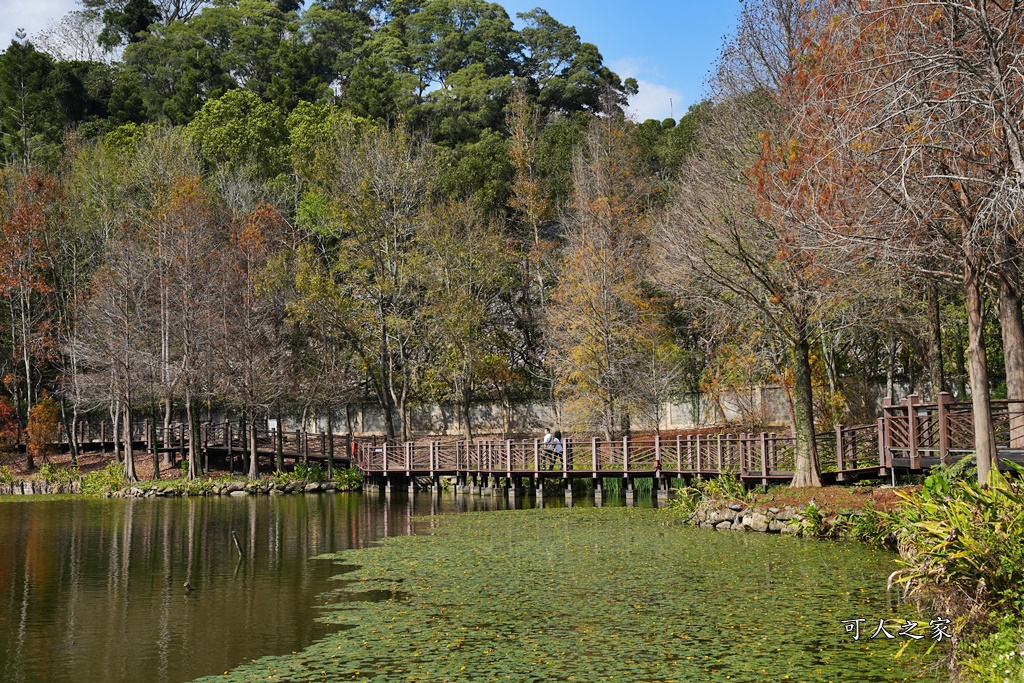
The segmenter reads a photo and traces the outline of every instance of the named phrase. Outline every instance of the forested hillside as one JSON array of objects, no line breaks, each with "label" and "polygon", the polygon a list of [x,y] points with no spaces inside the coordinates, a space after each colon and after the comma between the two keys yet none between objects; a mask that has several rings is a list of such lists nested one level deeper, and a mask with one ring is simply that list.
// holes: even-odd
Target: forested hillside
[{"label": "forested hillside", "polygon": [[[943,220],[934,195],[889,185],[896,162],[882,138],[856,138],[867,129],[882,135],[868,103],[841,107],[811,85],[870,90],[899,78],[879,73],[875,84],[832,83],[848,64],[869,62],[870,22],[843,6],[764,0],[746,3],[709,84],[708,99],[678,120],[633,122],[625,109],[638,84],[607,69],[598,48],[540,8],[513,18],[498,4],[474,0],[284,1],[88,0],[41,35],[18,38],[0,56],[0,222],[0,354],[5,432],[16,435],[39,402],[55,405],[69,434],[84,415],[108,415],[122,425],[144,416],[197,423],[210,410],[229,410],[250,420],[325,415],[342,431],[350,404],[375,400],[385,412],[388,436],[405,436],[408,410],[425,402],[453,405],[469,438],[473,402],[549,399],[567,428],[612,436],[661,424],[663,406],[768,383],[786,386],[809,477],[815,428],[874,419],[880,397],[948,390],[961,399],[987,388],[997,397],[1024,374],[1024,344],[1013,346],[1020,305],[1016,233],[990,230],[986,244],[960,240]],[[910,164],[923,189],[940,172]],[[920,8],[906,1],[889,9],[904,21]],[[907,120],[929,115],[925,104],[904,103]],[[985,375],[967,371],[981,352]],[[914,76],[933,85],[940,75],[921,72]]]}]

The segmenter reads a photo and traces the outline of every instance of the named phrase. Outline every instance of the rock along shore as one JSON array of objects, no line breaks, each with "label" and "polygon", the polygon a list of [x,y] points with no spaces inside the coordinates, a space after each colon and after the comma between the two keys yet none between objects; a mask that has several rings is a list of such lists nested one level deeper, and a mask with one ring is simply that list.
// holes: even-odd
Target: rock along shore
[{"label": "rock along shore", "polygon": [[[140,498],[163,497],[214,496],[279,495],[299,493],[333,493],[349,489],[340,488],[333,482],[312,482],[297,480],[281,484],[268,481],[240,482],[213,482],[198,484],[188,482],[170,485],[149,485],[144,482],[115,491],[105,491],[99,495],[110,498]],[[81,481],[60,484],[37,480],[26,480],[0,485],[0,495],[83,494]]]}]

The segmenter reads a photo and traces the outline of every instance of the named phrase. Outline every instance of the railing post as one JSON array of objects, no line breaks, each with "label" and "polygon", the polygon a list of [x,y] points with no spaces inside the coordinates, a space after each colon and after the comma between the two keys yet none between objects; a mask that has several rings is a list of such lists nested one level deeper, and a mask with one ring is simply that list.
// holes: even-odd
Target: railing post
[{"label": "railing post", "polygon": [[908,435],[911,464],[910,462],[911,469],[921,469],[921,464],[918,449],[918,421],[915,407],[918,397],[916,394],[911,394],[904,399],[903,403],[906,407],[908,419]]},{"label": "railing post", "polygon": [[845,467],[844,450],[843,427],[841,424],[835,427],[836,452],[837,462],[837,481],[844,481],[845,477],[844,473]]},{"label": "railing post", "polygon": [[592,437],[591,444],[592,464],[592,468],[595,474],[599,471],[599,459],[598,440],[596,436]]},{"label": "railing post", "polygon": [[568,472],[569,468],[569,450],[571,446],[571,439],[567,437],[563,439],[562,446],[563,451],[562,454],[562,465],[563,473]]},{"label": "railing post", "polygon": [[412,444],[409,442],[405,442],[404,446],[405,452],[405,467],[407,475],[411,473],[412,465]]},{"label": "railing post", "polygon": [[512,440],[507,440],[506,443],[505,453],[506,467],[507,476],[511,477],[512,467],[511,457],[512,451]]},{"label": "railing post", "polygon": [[106,443],[105,434],[106,436],[105,427],[105,420],[101,420],[100,427],[100,433],[101,453],[106,453]]},{"label": "railing post", "polygon": [[661,439],[660,434],[655,434],[655,469],[660,471],[661,453]]},{"label": "railing post", "polygon": [[682,466],[681,447],[682,443],[681,439],[681,435],[677,434],[676,439],[677,468],[677,472],[682,471]]},{"label": "railing post", "polygon": [[382,459],[383,457],[382,470],[386,475],[388,471],[388,455],[387,450],[388,444],[386,440],[382,444]]},{"label": "railing post", "polygon": [[879,464],[880,468],[891,468],[891,464],[889,461],[889,452],[886,446],[885,432],[886,432],[886,417],[879,417],[877,423],[877,437],[879,457]]},{"label": "railing post", "polygon": [[720,474],[722,471],[722,435],[719,433],[717,436],[717,469]]},{"label": "railing post", "polygon": [[533,461],[534,467],[533,467],[535,475],[539,472],[539,464],[540,444],[539,440],[535,438],[533,445]]},{"label": "railing post", "polygon": [[622,441],[623,457],[623,472],[628,474],[629,466],[629,436],[624,436]]},{"label": "railing post", "polygon": [[941,462],[947,466],[952,465],[952,460],[949,452],[950,442],[949,405],[951,401],[951,395],[947,392],[940,392],[937,397],[939,424],[939,446]]},{"label": "railing post", "polygon": [[696,436],[696,467],[695,469],[698,474],[702,471],[702,459],[701,440],[701,436],[699,432]]},{"label": "railing post", "polygon": [[760,440],[760,455],[762,478],[763,484],[767,486],[768,467],[767,446],[767,433],[761,431]]}]

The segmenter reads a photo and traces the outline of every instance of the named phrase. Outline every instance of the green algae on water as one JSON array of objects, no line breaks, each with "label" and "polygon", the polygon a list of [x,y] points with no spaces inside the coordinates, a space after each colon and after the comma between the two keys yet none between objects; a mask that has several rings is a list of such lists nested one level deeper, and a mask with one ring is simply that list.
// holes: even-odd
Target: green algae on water
[{"label": "green algae on water", "polygon": [[[884,591],[886,577],[895,567],[894,556],[856,543],[815,541],[759,534],[713,532],[684,526],[679,518],[657,510],[571,508],[461,514],[442,518],[433,534],[389,539],[380,546],[318,558],[360,567],[339,577],[335,594],[365,593],[367,602],[336,602],[326,593],[321,620],[342,629],[294,655],[265,657],[208,681],[516,681],[616,681],[624,683],[683,681],[898,681],[935,679],[926,665],[938,661],[928,638],[912,642],[900,659],[894,656],[904,640],[868,639],[879,619],[916,618],[911,607],[891,605]],[[843,619],[864,618],[871,625],[857,642],[844,630]]]}]

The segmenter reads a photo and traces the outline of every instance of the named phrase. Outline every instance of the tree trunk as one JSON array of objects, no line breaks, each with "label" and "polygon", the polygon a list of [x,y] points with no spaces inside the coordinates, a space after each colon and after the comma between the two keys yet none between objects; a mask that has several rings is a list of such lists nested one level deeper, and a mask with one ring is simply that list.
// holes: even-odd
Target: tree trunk
[{"label": "tree trunk", "polygon": [[891,402],[895,402],[895,354],[896,344],[891,334],[889,340],[886,346],[887,359],[886,370],[886,395]]},{"label": "tree trunk", "polygon": [[68,417],[66,404],[62,399],[61,404],[61,411],[62,421],[67,438],[70,457],[72,466],[78,466],[78,461],[77,422],[77,408],[72,409],[70,418]]},{"label": "tree trunk", "polygon": [[328,475],[328,480],[333,480],[334,476],[334,443],[333,438],[334,434],[333,419],[333,407],[329,405],[326,408],[326,433],[325,438],[327,439],[326,448]]},{"label": "tree trunk", "polygon": [[1013,401],[1024,401],[1024,317],[1022,317],[1021,298],[1015,282],[1008,282],[1009,274],[1005,272],[999,280],[999,314],[1005,365],[1008,405],[1011,448],[1024,448],[1024,402]]},{"label": "tree trunk", "polygon": [[942,352],[942,336],[940,310],[940,304],[937,286],[934,282],[929,282],[926,288],[929,330],[928,343],[928,358],[931,386],[931,392],[933,399],[937,401],[939,393],[945,391],[945,381]]},{"label": "tree trunk", "polygon": [[123,415],[123,425],[125,462],[124,475],[125,481],[134,482],[138,480],[135,468],[131,427],[132,413],[129,401],[125,400]]},{"label": "tree trunk", "polygon": [[195,431],[195,417],[193,413],[193,404],[190,390],[185,389],[185,403],[187,427],[189,441],[188,452],[189,463],[188,468],[188,479],[194,479],[202,474],[202,467],[199,461],[199,451]]},{"label": "tree trunk", "polygon": [[991,405],[986,354],[983,335],[984,331],[984,313],[980,279],[974,264],[969,261],[964,265],[964,280],[968,327],[968,343],[967,356],[974,425],[974,439],[979,483],[984,486],[988,483],[989,474],[995,461],[996,455],[994,427],[991,412]]},{"label": "tree trunk", "polygon": [[275,442],[274,446],[275,452],[275,470],[281,473],[284,469],[283,444],[283,420],[279,411],[276,418]]},{"label": "tree trunk", "polygon": [[239,438],[240,447],[242,452],[242,466],[244,471],[248,472],[251,467],[250,461],[248,433],[249,427],[249,413],[246,411],[242,411],[239,422],[239,428],[241,431]]},{"label": "tree trunk", "polygon": [[462,417],[464,437],[467,443],[473,441],[473,433],[471,421],[471,393],[467,385],[461,392],[460,408],[462,412]]},{"label": "tree trunk", "polygon": [[251,411],[250,415],[249,436],[249,445],[250,457],[248,473],[249,480],[256,480],[259,476],[259,469],[256,427],[257,429],[257,419],[255,411]]},{"label": "tree trunk", "polygon": [[119,438],[120,425],[120,419],[121,413],[119,400],[114,405],[111,411],[112,423],[112,435],[114,458],[115,463],[122,463]]},{"label": "tree trunk", "polygon": [[800,334],[792,349],[792,357],[794,377],[794,428],[795,434],[793,487],[821,486],[821,481],[817,450],[813,412],[813,396],[809,350],[809,343],[805,334]]},{"label": "tree trunk", "polygon": [[164,455],[164,465],[173,465],[172,439],[171,435],[172,399],[169,394],[164,397],[163,403],[164,407],[163,426],[163,435],[162,444],[165,450]]}]

